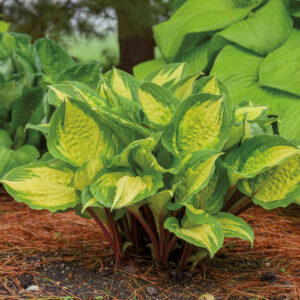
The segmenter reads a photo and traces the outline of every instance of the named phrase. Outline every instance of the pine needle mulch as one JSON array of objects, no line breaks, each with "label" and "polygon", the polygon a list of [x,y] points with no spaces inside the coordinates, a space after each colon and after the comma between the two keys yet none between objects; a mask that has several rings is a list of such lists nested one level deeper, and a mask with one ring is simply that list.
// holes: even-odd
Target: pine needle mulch
[{"label": "pine needle mulch", "polygon": [[[217,299],[300,299],[300,206],[292,206],[286,209],[266,211],[256,206],[242,215],[255,230],[255,245],[252,250],[247,242],[228,238],[224,247],[213,260],[207,259],[203,260],[191,275],[185,272],[180,279],[174,272],[155,268],[149,259],[132,257],[117,269],[113,269],[110,247],[93,221],[80,218],[71,212],[54,215],[46,211],[35,211],[22,204],[11,200],[4,192],[0,190],[0,299],[198,299],[203,293],[209,293]],[[41,282],[42,271],[49,266],[59,264],[68,265],[72,263],[76,266],[73,273],[91,269],[97,274],[102,274],[91,288],[93,293],[85,297],[74,292],[74,285],[69,285],[48,278]],[[22,283],[25,276],[31,276],[33,284],[39,288],[37,292],[27,292]],[[105,290],[100,281],[109,278]],[[73,274],[60,274],[67,277],[71,283]],[[116,288],[116,283],[121,284],[121,290]]]}]

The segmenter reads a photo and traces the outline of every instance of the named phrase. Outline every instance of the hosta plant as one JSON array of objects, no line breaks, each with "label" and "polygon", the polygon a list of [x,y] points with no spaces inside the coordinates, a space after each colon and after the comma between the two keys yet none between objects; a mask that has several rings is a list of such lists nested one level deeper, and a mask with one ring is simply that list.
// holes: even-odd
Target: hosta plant
[{"label": "hosta plant", "polygon": [[40,154],[38,150],[43,150],[43,140],[38,132],[30,129],[25,131],[25,126],[29,123],[34,126],[43,122],[47,122],[50,112],[43,98],[48,89],[47,85],[65,81],[78,80],[87,84],[94,89],[97,86],[100,74],[100,67],[98,62],[75,63],[65,50],[47,38],[41,39],[32,44],[30,36],[11,32],[4,32],[0,34],[0,178],[9,170],[16,166],[28,163],[38,158]]},{"label": "hosta plant", "polygon": [[171,64],[154,71],[141,83],[125,72],[114,69],[103,75],[95,93],[76,93],[76,86],[53,85],[48,94],[48,101],[55,105],[56,109],[50,121],[47,142],[49,152],[39,161],[16,168],[7,173],[1,181],[7,190],[17,201],[21,201],[36,209],[47,209],[52,212],[62,212],[72,209],[83,216],[94,218],[109,242],[118,264],[126,252],[151,253],[158,264],[167,265],[170,260],[177,262],[182,269],[188,262],[193,266],[206,255],[213,257],[222,246],[226,237],[235,237],[247,240],[253,245],[254,239],[252,229],[239,215],[255,203],[267,209],[288,205],[298,199],[300,188],[300,149],[293,142],[272,133],[272,124],[277,120],[268,117],[268,107],[246,103],[233,107],[229,90],[215,77],[203,77],[199,74],[185,76],[186,64]]},{"label": "hosta plant", "polygon": [[279,129],[280,135],[290,138],[300,138],[300,121],[299,117],[300,109],[300,32],[299,28],[300,2],[295,0],[188,0],[173,14],[170,19],[155,26],[154,31],[155,40],[162,54],[162,58],[144,63],[135,67],[135,74],[143,78],[148,71],[160,64],[179,62],[188,62],[190,66],[190,72],[203,71],[211,75],[217,75],[227,86],[231,91],[233,102],[238,103],[246,101],[251,101],[258,105],[269,105],[272,114],[279,116]]}]

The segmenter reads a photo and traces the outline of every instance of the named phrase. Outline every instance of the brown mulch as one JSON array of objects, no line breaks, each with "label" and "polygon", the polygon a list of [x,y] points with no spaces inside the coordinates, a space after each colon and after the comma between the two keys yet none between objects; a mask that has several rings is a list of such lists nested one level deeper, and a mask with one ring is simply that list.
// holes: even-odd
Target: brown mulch
[{"label": "brown mulch", "polygon": [[[256,206],[242,216],[253,226],[255,233],[255,244],[253,250],[247,242],[228,238],[224,247],[213,260],[207,259],[203,260],[193,273],[176,274],[176,272],[155,267],[150,258],[130,257],[119,268],[114,268],[112,254],[108,244],[93,221],[80,218],[72,212],[54,215],[46,211],[35,211],[20,203],[13,201],[0,189],[0,299],[199,299],[200,294],[209,293],[217,299],[300,299],[300,207],[295,205],[288,208],[266,211]],[[38,292],[26,291],[31,286],[37,286]]]}]

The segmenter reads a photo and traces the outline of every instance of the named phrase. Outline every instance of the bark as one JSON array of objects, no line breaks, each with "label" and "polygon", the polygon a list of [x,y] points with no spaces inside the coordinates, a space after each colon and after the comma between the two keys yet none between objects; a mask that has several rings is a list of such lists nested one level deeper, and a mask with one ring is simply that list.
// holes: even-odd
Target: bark
[{"label": "bark", "polygon": [[122,13],[117,11],[118,21],[118,31],[120,51],[120,61],[119,68],[127,72],[132,73],[132,68],[137,64],[141,62],[149,60],[154,58],[154,51],[155,43],[151,26],[139,25],[134,24],[130,22],[130,18]]}]

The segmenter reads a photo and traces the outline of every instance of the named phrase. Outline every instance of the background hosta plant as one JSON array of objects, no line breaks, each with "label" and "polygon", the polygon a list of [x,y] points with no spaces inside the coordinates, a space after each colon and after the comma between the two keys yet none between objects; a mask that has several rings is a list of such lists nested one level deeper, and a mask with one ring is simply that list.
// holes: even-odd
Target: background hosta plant
[{"label": "background hosta plant", "polygon": [[298,116],[300,112],[300,83],[299,79],[300,65],[300,43],[299,16],[300,6],[299,1],[287,0],[187,0],[173,15],[170,19],[154,27],[154,33],[157,44],[162,54],[162,58],[135,66],[135,74],[141,78],[160,65],[172,62],[190,62],[190,73],[202,71],[212,75],[216,74],[230,89],[234,103],[239,103],[245,101],[251,101],[259,105],[267,105],[271,108],[270,113],[279,116],[279,131],[281,135],[290,138],[300,138],[300,120]]},{"label": "background hosta plant", "polygon": [[100,67],[98,62],[75,63],[69,55],[60,47],[52,41],[46,38],[39,40],[32,46],[30,36],[11,32],[4,32],[0,34],[0,178],[8,171],[14,167],[31,162],[40,156],[38,149],[43,151],[44,146],[43,141],[39,132],[30,129],[25,131],[26,124],[30,123],[29,128],[33,128],[40,123],[46,123],[51,113],[48,103],[43,101],[44,96],[48,89],[47,85],[65,81],[78,80],[87,84],[93,89],[97,86],[100,76]]},{"label": "background hosta plant", "polygon": [[85,92],[83,83],[78,93],[78,85],[55,84],[48,91],[48,100],[57,107],[50,121],[47,142],[49,152],[39,161],[16,168],[7,173],[2,180],[7,191],[18,201],[26,202],[32,208],[61,212],[72,209],[83,216],[94,218],[110,243],[118,264],[126,252],[152,253],[157,263],[167,265],[170,259],[177,260],[182,269],[188,262],[193,266],[206,255],[213,257],[222,246],[225,237],[236,237],[247,240],[253,245],[254,240],[252,228],[239,215],[255,203],[268,209],[289,204],[299,199],[300,185],[300,150],[293,142],[272,133],[272,123],[277,120],[268,117],[268,107],[244,103],[234,107],[228,89],[215,77],[201,77],[200,73],[186,76],[186,64],[171,64],[156,70],[141,82],[125,72],[113,69],[102,76],[96,92]]}]

